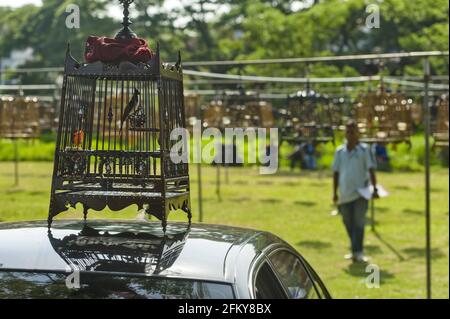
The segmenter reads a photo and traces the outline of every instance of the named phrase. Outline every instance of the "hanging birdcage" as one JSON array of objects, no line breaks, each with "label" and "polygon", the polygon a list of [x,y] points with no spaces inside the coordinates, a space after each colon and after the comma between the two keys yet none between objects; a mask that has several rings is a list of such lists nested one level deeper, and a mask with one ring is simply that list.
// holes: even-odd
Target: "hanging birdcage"
[{"label": "hanging birdcage", "polygon": [[434,122],[433,136],[435,141],[435,146],[440,147],[449,147],[449,105],[448,94],[443,94],[437,103],[437,116]]},{"label": "hanging birdcage", "polygon": [[[173,129],[186,127],[185,121],[183,89],[183,75],[180,55],[177,63],[173,65],[163,64],[160,58],[159,44],[155,53],[147,62],[132,62],[127,60],[118,62],[108,62],[100,61],[82,64],[75,60],[67,48],[58,132],[57,138],[49,215],[49,226],[56,215],[82,203],[85,219],[89,209],[100,211],[108,207],[115,212],[134,205],[161,220],[165,230],[170,211],[180,209],[186,212],[191,221],[188,164],[183,162],[177,164],[171,160],[171,148],[181,140],[174,141],[169,137]],[[131,39],[135,37],[128,29],[129,21],[125,15],[123,28],[115,38],[121,41],[128,36]],[[125,7],[124,13],[128,13],[128,5],[133,1],[121,1]]]},{"label": "hanging birdcage", "polygon": [[390,102],[391,114],[390,119],[392,124],[389,134],[390,139],[402,141],[410,144],[410,138],[413,134],[413,125],[412,110],[413,100],[400,93],[395,93],[390,95]]},{"label": "hanging birdcage", "polygon": [[274,119],[272,107],[270,103],[259,98],[258,94],[251,92],[238,91],[240,92],[226,92],[219,98],[212,100],[204,112],[203,119],[205,127],[215,127],[220,129],[229,128],[272,128],[274,124]]},{"label": "hanging birdcage", "polygon": [[272,104],[266,101],[262,100],[258,100],[256,101],[250,101],[246,103],[246,107],[245,111],[248,113],[245,118],[245,122],[243,123],[243,127],[256,127],[269,129],[274,127],[274,121],[275,123],[273,112]]},{"label": "hanging birdcage", "polygon": [[42,132],[56,132],[57,130],[57,121],[55,108],[53,104],[53,101],[50,101],[46,100],[46,101],[38,99],[39,103],[39,126]]},{"label": "hanging birdcage", "polygon": [[307,89],[288,96],[288,108],[284,118],[282,140],[294,143],[310,142],[315,143],[321,143],[334,142],[333,119],[331,109],[331,104],[328,98],[314,91]]},{"label": "hanging birdcage", "polygon": [[40,119],[38,99],[34,97],[25,97],[21,96],[17,97],[9,96],[0,97],[0,137],[11,139],[31,139],[40,137],[41,128],[39,124]]},{"label": "hanging birdcage", "polygon": [[202,124],[204,128],[218,128],[220,129],[224,127],[224,120],[227,121],[224,116],[225,116],[223,105],[223,101],[218,99],[217,99],[210,102],[209,105],[204,108],[202,114],[203,112],[202,119],[203,123]]},{"label": "hanging birdcage", "polygon": [[192,128],[199,120],[200,122],[200,96],[197,94],[189,93],[191,94],[185,94],[184,98],[185,110],[185,114],[186,118],[189,128]]},{"label": "hanging birdcage", "polygon": [[361,94],[357,100],[355,108],[355,116],[359,129],[362,141],[369,143],[393,143],[395,144],[404,142],[410,144],[410,138],[413,133],[412,110],[413,100],[406,98],[403,94],[397,93],[387,93],[383,88],[380,91]]},{"label": "hanging birdcage", "polygon": [[331,116],[331,125],[333,130],[337,130],[344,131],[345,129],[345,125],[352,116],[352,110],[353,110],[351,97],[344,95],[343,96],[335,97],[330,100],[329,108]]}]

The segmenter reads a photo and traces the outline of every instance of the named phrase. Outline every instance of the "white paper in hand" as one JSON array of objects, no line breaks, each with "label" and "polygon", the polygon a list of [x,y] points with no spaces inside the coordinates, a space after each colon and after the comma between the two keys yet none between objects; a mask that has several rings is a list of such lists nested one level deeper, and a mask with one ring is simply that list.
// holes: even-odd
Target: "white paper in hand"
[{"label": "white paper in hand", "polygon": [[[373,193],[374,189],[372,185],[367,187],[358,189],[358,193],[364,198],[367,200],[371,200],[373,196]],[[389,193],[385,190],[383,186],[377,184],[378,194],[380,198],[384,198],[389,196]]]}]

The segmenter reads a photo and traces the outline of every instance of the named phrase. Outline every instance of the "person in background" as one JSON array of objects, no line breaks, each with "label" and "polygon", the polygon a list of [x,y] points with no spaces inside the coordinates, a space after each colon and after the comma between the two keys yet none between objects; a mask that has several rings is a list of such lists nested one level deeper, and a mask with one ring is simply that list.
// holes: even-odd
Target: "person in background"
[{"label": "person in background", "polygon": [[303,149],[304,153],[304,157],[306,169],[311,170],[316,170],[317,168],[317,162],[316,155],[317,155],[315,146],[312,142],[308,142],[304,144]]},{"label": "person in background", "polygon": [[375,171],[376,165],[369,147],[365,144],[359,143],[359,133],[356,121],[349,121],[346,126],[346,143],[337,149],[335,155],[333,164],[334,178],[334,193],[333,200],[342,216],[345,227],[351,243],[351,253],[345,256],[346,259],[351,259],[356,262],[367,262],[368,258],[364,256],[363,244],[367,210],[368,210],[368,200],[362,197],[358,190],[363,189],[369,186],[369,181],[374,187],[374,198],[378,198],[377,184]]},{"label": "person in background", "polygon": [[304,155],[302,145],[295,145],[295,146],[292,152],[288,157],[288,158],[290,161],[290,167],[292,172],[298,165],[299,162],[300,166],[299,167],[303,169],[305,168]]},{"label": "person in background", "polygon": [[390,163],[390,159],[387,148],[385,144],[386,143],[378,143],[374,145],[374,152],[378,171],[389,171],[391,170]]}]

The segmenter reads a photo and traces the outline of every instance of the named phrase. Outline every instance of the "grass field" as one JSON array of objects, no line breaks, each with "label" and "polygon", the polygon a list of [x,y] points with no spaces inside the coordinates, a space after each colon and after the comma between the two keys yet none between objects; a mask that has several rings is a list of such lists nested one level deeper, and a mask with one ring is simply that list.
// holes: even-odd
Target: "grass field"
[{"label": "grass field", "polygon": [[[352,265],[342,257],[347,252],[348,243],[340,217],[329,214],[334,208],[331,203],[331,178],[326,172],[302,173],[291,173],[283,171],[274,176],[259,176],[256,168],[228,169],[228,183],[223,169],[221,173],[222,181],[220,202],[216,193],[216,169],[209,167],[203,167],[204,209],[204,222],[217,223],[261,229],[275,233],[290,243],[306,257],[321,276],[335,298],[425,298],[424,180],[423,173],[385,173],[379,175],[379,180],[391,193],[390,197],[380,200],[376,205],[376,233],[371,232],[369,224],[367,228],[366,249],[371,261],[381,268],[381,285],[379,289],[368,289],[365,283],[365,267]],[[0,221],[47,219],[52,163],[25,162],[20,164],[20,186],[14,187],[13,163],[0,161]],[[433,298],[449,298],[449,174],[447,169],[432,169],[432,195]],[[121,213],[113,214],[109,212],[90,214],[88,218],[134,218],[137,212],[133,208]],[[197,183],[196,168],[191,167],[191,178],[194,219],[198,218]],[[81,217],[81,209],[61,215],[64,218]],[[186,220],[182,213],[171,214],[171,220]]]}]

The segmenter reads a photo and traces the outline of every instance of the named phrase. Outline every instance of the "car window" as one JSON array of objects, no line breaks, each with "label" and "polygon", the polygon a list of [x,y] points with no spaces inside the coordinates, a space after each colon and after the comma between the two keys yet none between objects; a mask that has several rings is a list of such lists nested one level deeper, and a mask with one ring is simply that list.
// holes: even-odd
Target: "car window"
[{"label": "car window", "polygon": [[298,299],[315,299],[319,298],[315,289],[312,281],[305,267],[299,258],[293,254],[285,250],[283,250],[275,253],[270,256],[270,259],[283,284],[288,290],[291,298]]},{"label": "car window", "polygon": [[265,261],[259,270],[258,270],[255,281],[255,295],[256,299],[287,299],[283,289],[276,276],[273,272],[270,266],[266,262]]},{"label": "car window", "polygon": [[7,298],[27,298],[60,299],[65,298],[88,299],[230,299],[234,298],[232,286],[227,284],[184,280],[116,276],[81,273],[78,289],[70,289],[66,284],[67,275],[63,274],[47,273],[7,272],[0,272],[0,299]]},{"label": "car window", "polygon": [[303,264],[306,266],[313,281],[316,289],[320,298],[331,298],[330,294],[329,293],[321,280],[315,271],[307,262],[303,260]]}]

